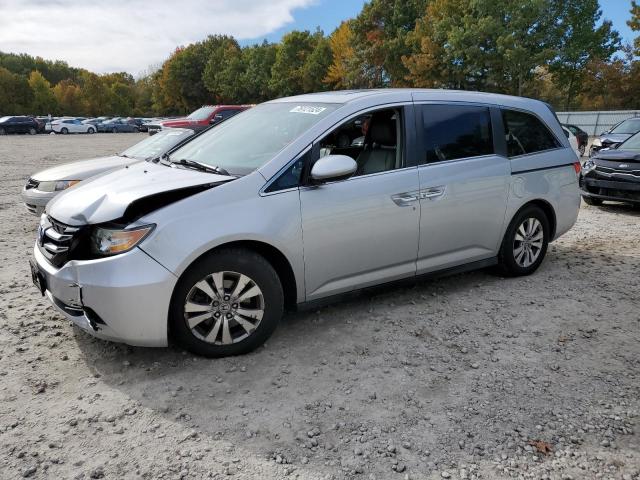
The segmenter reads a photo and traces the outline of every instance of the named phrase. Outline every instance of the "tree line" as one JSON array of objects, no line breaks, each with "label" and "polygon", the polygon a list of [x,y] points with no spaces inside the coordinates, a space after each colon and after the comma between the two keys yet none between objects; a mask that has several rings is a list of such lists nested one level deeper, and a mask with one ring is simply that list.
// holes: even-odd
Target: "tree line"
[{"label": "tree line", "polygon": [[[74,68],[61,61],[49,61],[23,54],[0,53],[0,114],[117,115],[151,116],[187,113],[206,103],[257,103],[278,97],[310,92],[340,89],[394,87],[456,88],[534,97],[547,101],[559,110],[640,109],[640,34],[631,45],[624,45],[609,21],[604,20],[597,0],[370,0],[355,18],[345,21],[329,35],[321,31],[293,31],[283,36],[280,42],[242,46],[230,35],[212,35],[199,42],[177,48],[163,64],[137,79],[125,72],[98,75],[84,69]],[[632,18],[628,23],[633,32],[640,32],[640,4],[634,0],[629,5]]]}]

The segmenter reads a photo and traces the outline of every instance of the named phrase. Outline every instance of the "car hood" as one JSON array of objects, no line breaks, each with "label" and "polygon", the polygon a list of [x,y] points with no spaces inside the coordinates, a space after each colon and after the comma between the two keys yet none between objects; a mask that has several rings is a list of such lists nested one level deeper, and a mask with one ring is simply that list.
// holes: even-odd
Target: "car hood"
[{"label": "car hood", "polygon": [[612,150],[607,150],[598,152],[594,157],[594,160],[599,159],[609,161],[621,161],[636,162],[640,162],[640,151],[628,150],[620,150],[614,149]]},{"label": "car hood", "polygon": [[189,169],[175,168],[148,162],[140,162],[81,183],[66,190],[51,201],[46,208],[47,213],[60,222],[75,226],[107,222],[123,218],[130,205],[143,199],[156,199],[154,208],[160,208],[168,203],[169,199],[178,200],[174,192],[184,191],[183,198],[193,191],[193,193],[231,180],[236,177],[213,174]]},{"label": "car hood", "polygon": [[83,160],[65,164],[41,171],[30,177],[40,182],[47,181],[70,180],[83,180],[106,171],[122,167],[139,161],[141,160],[117,156],[104,157]]},{"label": "car hood", "polygon": [[602,143],[620,143],[624,141],[629,138],[632,134],[606,134],[599,137]]}]

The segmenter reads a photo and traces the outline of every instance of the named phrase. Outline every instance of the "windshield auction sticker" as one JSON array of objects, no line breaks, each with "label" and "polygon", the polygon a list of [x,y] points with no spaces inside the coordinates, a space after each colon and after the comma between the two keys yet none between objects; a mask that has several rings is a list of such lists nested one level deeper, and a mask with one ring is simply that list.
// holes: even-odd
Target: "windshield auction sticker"
[{"label": "windshield auction sticker", "polygon": [[303,113],[308,114],[317,115],[326,110],[326,107],[306,106],[297,106],[290,110],[290,113]]}]

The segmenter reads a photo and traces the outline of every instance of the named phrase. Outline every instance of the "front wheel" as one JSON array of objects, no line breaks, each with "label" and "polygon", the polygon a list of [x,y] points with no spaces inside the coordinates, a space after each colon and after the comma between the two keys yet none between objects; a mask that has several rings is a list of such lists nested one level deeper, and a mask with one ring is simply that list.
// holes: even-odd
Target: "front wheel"
[{"label": "front wheel", "polygon": [[282,316],[284,308],[283,292],[280,280],[272,265],[263,257],[250,250],[242,249],[224,249],[208,255],[188,269],[179,281],[173,294],[170,306],[170,331],[173,338],[182,346],[193,353],[209,357],[221,357],[248,353],[264,343],[273,332]]},{"label": "front wheel", "polygon": [[114,127],[111,131],[113,132],[111,133],[117,133],[117,129],[115,128]]},{"label": "front wheel", "polygon": [[31,127],[29,130],[29,134],[32,135],[36,135],[37,131],[35,128]]},{"label": "front wheel", "polygon": [[583,144],[579,146],[579,149],[580,157],[584,157],[586,148],[585,144]]},{"label": "front wheel", "polygon": [[66,135],[67,134],[69,133],[68,129],[66,127],[61,129],[61,133]]},{"label": "front wheel", "polygon": [[550,235],[550,228],[548,218],[542,209],[534,205],[529,205],[518,212],[511,222],[505,234],[499,256],[499,262],[503,273],[509,276],[522,276],[531,274],[536,271],[542,262],[546,253]]},{"label": "front wheel", "polygon": [[94,134],[95,132],[94,128],[91,127],[86,131],[90,134]]},{"label": "front wheel", "polygon": [[583,196],[582,197],[582,198],[587,205],[594,206],[598,206],[602,205],[603,201],[600,199],[591,197]]},{"label": "front wheel", "polygon": [[6,134],[6,130],[4,128],[0,128],[0,135],[4,135]]}]

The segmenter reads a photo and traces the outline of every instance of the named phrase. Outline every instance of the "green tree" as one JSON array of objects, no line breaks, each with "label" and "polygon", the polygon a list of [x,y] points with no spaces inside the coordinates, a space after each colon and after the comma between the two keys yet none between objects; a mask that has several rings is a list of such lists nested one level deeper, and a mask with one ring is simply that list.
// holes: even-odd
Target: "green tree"
[{"label": "green tree", "polygon": [[33,98],[33,92],[30,87],[26,77],[12,73],[4,67],[0,67],[0,115],[20,115],[25,113],[31,105]]},{"label": "green tree", "polygon": [[[272,76],[270,86],[275,96],[288,96],[310,91],[305,87],[309,87],[316,81],[310,77],[315,74],[322,52],[318,53],[316,57],[312,57],[318,43],[323,40],[323,32],[319,30],[314,33],[307,31],[293,31],[285,35],[277,48],[275,60],[271,72]],[[322,77],[316,80],[320,83],[326,74],[324,71]]]},{"label": "green tree", "polygon": [[249,103],[259,103],[271,99],[273,95],[271,88],[271,74],[273,66],[276,60],[277,45],[266,41],[261,44],[243,48],[242,52],[244,65],[245,69],[240,79],[246,90],[246,97],[245,101]]},{"label": "green tree", "polygon": [[39,71],[35,70],[30,73],[28,82],[33,92],[33,99],[31,105],[31,112],[35,114],[49,114],[57,110],[57,101],[50,84]]},{"label": "green tree", "polygon": [[557,53],[550,65],[550,69],[565,95],[564,108],[568,110],[572,105],[572,101],[581,88],[582,71],[593,57],[606,61],[620,48],[620,36],[612,27],[611,22],[606,20],[601,22],[602,12],[599,7],[598,0],[553,0],[553,6],[552,11],[556,20],[556,31]]},{"label": "green tree", "polygon": [[406,86],[407,67],[402,60],[402,56],[411,56],[414,44],[409,41],[410,33],[414,30],[417,19],[423,16],[429,0],[372,0],[365,4],[361,12],[351,23],[356,60],[349,64],[351,71],[349,75],[359,87]]},{"label": "green tree", "polygon": [[[631,12],[631,19],[627,21],[627,25],[635,32],[640,32],[640,4],[636,0],[632,0],[630,14]],[[634,40],[634,46],[635,50],[634,53],[636,56],[640,56],[640,33]]]}]

